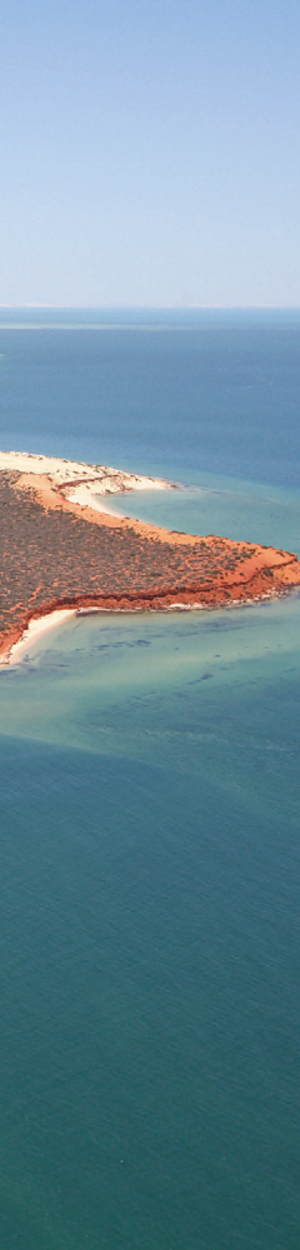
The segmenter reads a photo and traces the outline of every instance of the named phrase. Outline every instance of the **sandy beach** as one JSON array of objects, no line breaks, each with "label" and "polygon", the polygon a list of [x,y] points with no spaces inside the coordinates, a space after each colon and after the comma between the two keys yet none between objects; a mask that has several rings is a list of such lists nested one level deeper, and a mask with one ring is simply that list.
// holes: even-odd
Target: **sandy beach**
[{"label": "sandy beach", "polygon": [[113,494],[127,491],[175,488],[175,484],[162,479],[130,473],[107,466],[74,461],[30,453],[10,451],[12,452],[0,452],[0,471],[16,472],[20,474],[40,476],[46,476],[54,486],[64,493],[66,489],[71,497],[78,485],[85,485],[88,491],[97,489],[97,494]]},{"label": "sandy beach", "polygon": [[18,641],[12,645],[6,656],[4,654],[0,659],[0,663],[13,663],[21,661],[27,653],[28,649],[35,643],[38,637],[61,624],[76,615],[76,611],[73,609],[61,610],[57,609],[49,614],[30,620],[27,627]]}]

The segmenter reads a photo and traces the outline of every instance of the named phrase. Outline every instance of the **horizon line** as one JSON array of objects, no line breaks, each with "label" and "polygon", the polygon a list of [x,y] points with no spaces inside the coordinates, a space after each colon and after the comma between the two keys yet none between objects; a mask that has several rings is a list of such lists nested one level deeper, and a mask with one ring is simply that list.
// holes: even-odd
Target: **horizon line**
[{"label": "horizon line", "polygon": [[13,304],[9,303],[0,303],[0,310],[36,310],[101,311],[107,312],[118,311],[167,311],[171,312],[192,311],[288,311],[300,311],[300,304],[191,304],[84,304],[66,304],[30,303]]}]

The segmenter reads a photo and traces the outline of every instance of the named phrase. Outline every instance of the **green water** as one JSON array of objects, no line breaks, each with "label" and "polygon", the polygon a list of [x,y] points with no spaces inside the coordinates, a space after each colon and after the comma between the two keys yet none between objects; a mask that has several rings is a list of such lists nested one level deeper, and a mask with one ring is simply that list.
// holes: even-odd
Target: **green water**
[{"label": "green water", "polygon": [[24,662],[1,675],[2,735],[1,949],[2,1159],[1,1246],[35,1250],[98,1248],[164,1250],[228,1247],[295,1248],[299,1242],[298,1134],[299,1112],[299,820],[298,816],[299,596],[227,612],[89,616],[72,620],[34,644]]}]

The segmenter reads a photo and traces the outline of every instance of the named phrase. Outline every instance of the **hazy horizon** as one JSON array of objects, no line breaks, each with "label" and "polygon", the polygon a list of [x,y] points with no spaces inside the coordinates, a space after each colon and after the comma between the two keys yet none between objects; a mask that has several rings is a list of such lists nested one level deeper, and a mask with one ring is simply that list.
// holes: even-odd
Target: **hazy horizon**
[{"label": "hazy horizon", "polygon": [[248,303],[240,304],[189,304],[147,303],[143,304],[131,303],[108,304],[88,303],[36,303],[32,302],[16,303],[0,303],[0,311],[5,310],[15,311],[32,310],[90,311],[109,312],[157,311],[166,312],[216,312],[220,311],[225,312],[282,312],[300,312],[300,299],[298,304],[252,304]]}]

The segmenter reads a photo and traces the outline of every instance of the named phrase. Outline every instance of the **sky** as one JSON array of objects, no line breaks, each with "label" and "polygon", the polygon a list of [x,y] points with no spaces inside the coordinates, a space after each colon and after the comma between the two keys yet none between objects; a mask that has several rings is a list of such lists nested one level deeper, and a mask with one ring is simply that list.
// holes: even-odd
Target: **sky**
[{"label": "sky", "polygon": [[300,97],[299,52],[300,0],[69,0],[12,0],[2,9],[0,60],[1,127],[0,132],[1,189],[0,204],[0,305],[20,306],[26,304],[98,307],[300,307],[300,167],[299,163]]}]

